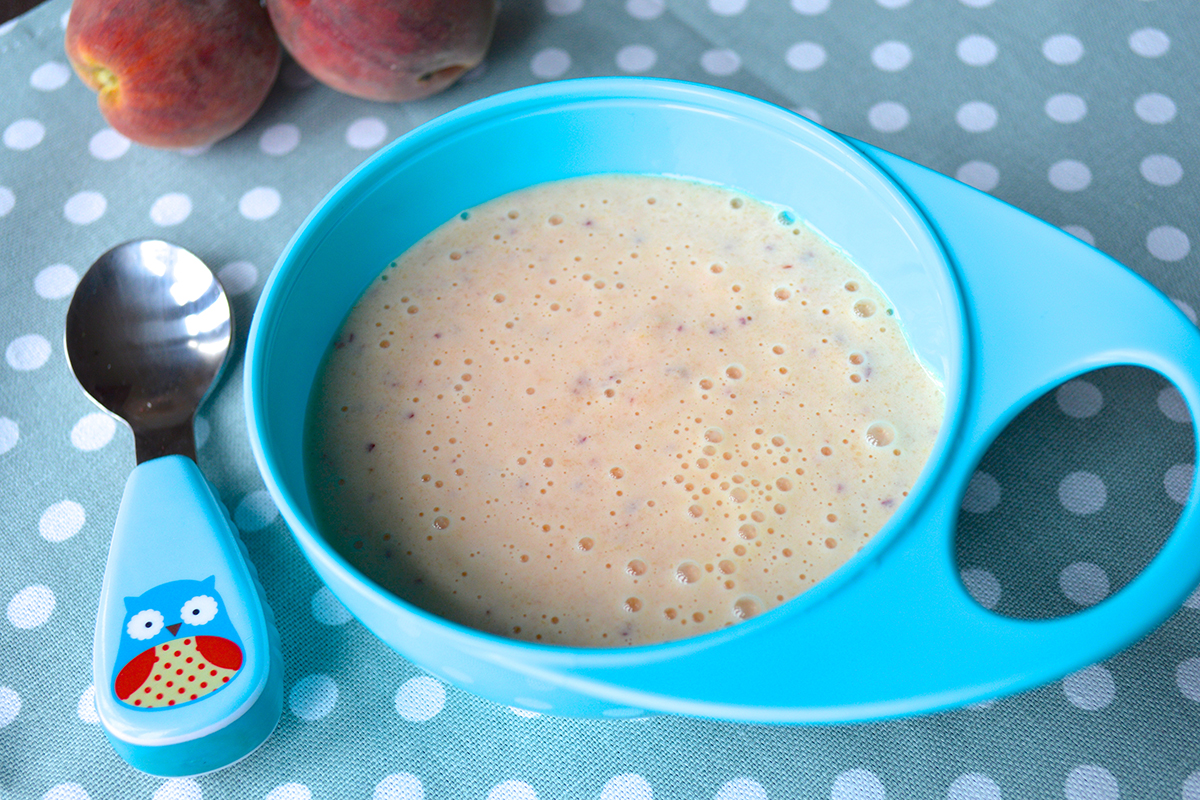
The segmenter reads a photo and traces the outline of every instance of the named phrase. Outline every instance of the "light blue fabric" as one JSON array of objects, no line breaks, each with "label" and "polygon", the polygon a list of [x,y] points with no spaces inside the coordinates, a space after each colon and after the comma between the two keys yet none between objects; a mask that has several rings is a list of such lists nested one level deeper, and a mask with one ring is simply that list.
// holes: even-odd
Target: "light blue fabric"
[{"label": "light blue fabric", "polygon": [[[5,87],[0,126],[0,480],[0,798],[435,798],[643,800],[833,798],[1200,798],[1200,593],[1145,641],[1063,681],[982,707],[887,723],[824,727],[747,726],[683,718],[582,722],[514,712],[427,677],[353,622],[312,575],[263,489],[249,450],[242,406],[241,354],[257,294],[286,241],[323,194],[368,154],[413,126],[472,99],[540,80],[610,74],[650,74],[712,83],[756,95],[977,186],[1093,243],[1157,285],[1193,318],[1200,302],[1196,255],[1200,161],[1196,154],[1200,18],[1185,0],[1123,0],[1103,5],[1025,0],[724,0],[665,3],[661,0],[507,0],[486,65],[443,94],[405,106],[361,102],[325,89],[288,62],[266,105],[242,131],[202,153],[186,155],[130,146],[106,128],[91,94],[70,71],[61,45],[67,2],[54,0],[0,29],[0,61]],[[194,251],[217,271],[233,298],[239,338],[237,360],[198,419],[199,464],[232,512],[277,615],[286,664],[284,720],[263,748],[235,767],[191,781],[166,782],[137,773],[117,758],[97,726],[89,687],[92,632],[103,565],[124,481],[134,465],[132,436],[89,402],[68,372],[62,348],[63,319],[74,283],[96,256],[121,240],[165,237]],[[981,603],[1016,617],[1067,614],[1118,590],[1147,562],[1176,519],[1191,485],[1195,456],[1190,423],[1171,387],[1145,371],[1115,368],[1083,377],[1034,402],[986,456],[964,502],[957,548],[964,581]],[[736,682],[780,677],[739,675]]]}]

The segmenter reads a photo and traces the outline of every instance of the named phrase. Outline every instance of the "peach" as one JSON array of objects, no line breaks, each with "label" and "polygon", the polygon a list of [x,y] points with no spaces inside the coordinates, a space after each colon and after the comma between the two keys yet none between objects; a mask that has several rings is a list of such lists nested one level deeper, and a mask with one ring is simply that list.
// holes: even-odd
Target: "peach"
[{"label": "peach", "polygon": [[267,14],[257,0],[75,0],[71,9],[65,37],[66,53],[82,81],[98,93],[99,110],[113,128],[137,143],[162,148],[182,148],[207,145],[236,131],[254,115],[269,93],[280,66],[282,51]]},{"label": "peach", "polygon": [[389,102],[414,100],[443,90],[483,59],[493,34],[497,9],[495,0],[267,0],[267,8],[281,41],[297,62],[317,79],[338,91],[365,99]]}]

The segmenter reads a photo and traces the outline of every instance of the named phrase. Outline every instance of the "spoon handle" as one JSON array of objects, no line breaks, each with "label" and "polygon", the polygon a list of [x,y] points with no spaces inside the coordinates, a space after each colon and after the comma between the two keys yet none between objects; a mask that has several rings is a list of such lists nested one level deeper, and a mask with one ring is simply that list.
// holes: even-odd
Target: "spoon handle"
[{"label": "spoon handle", "polygon": [[282,658],[273,616],[229,514],[191,458],[173,455],[141,462],[129,476],[119,510],[103,580],[94,640],[93,665],[97,712],[110,742],[121,757],[140,771],[167,777],[195,775],[219,769],[247,756],[271,734],[282,711]]}]

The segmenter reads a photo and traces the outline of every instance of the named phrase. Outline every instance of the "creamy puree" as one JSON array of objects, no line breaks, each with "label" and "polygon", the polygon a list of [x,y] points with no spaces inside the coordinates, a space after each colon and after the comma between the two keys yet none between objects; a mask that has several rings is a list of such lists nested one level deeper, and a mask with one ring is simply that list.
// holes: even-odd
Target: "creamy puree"
[{"label": "creamy puree", "polygon": [[309,475],[318,520],[332,543],[367,576],[406,600],[464,625],[523,640],[578,646],[636,645],[666,641],[718,629],[769,610],[811,587],[856,553],[899,507],[929,454],[945,408],[942,391],[911,351],[885,296],[835,248],[784,211],[721,187],[660,177],[612,175],[549,183],[506,195],[453,218],[386,267],[353,308],[333,344],[310,409]]}]

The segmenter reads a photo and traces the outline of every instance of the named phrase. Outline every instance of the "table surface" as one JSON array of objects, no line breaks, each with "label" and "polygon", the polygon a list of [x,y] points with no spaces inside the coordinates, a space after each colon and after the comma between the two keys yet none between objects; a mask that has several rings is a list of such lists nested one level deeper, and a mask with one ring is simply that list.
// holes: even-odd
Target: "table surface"
[{"label": "table surface", "polygon": [[[1200,292],[1195,252],[1200,164],[1195,144],[1200,86],[1200,15],[1188,0],[1116,0],[1102,4],[1013,0],[538,0],[506,0],[486,63],[444,94],[410,104],[384,106],[338,95],[287,62],[265,106],[241,132],[201,152],[161,152],[133,145],[109,128],[66,61],[61,40],[69,3],[53,0],[0,27],[0,67],[7,90],[0,114],[0,462],[0,798],[419,798],[665,800],[951,798],[1200,798],[1200,591],[1143,642],[1055,683],[1014,697],[930,716],[848,726],[754,726],[668,716],[629,721],[578,721],[497,706],[429,677],[382,645],[337,603],[303,560],[265,490],[251,458],[241,402],[244,339],[262,283],[294,230],[341,176],[397,135],[465,102],[521,85],[581,75],[644,74],[706,82],[755,95],[969,183],[1089,242],[1154,283],[1194,320]],[[216,269],[232,298],[239,336],[235,363],[197,420],[199,462],[233,515],[278,617],[286,665],[284,719],[265,746],[235,767],[194,779],[167,781],[137,773],[117,758],[97,725],[89,667],[95,605],[123,481],[134,464],[132,435],[90,403],[69,374],[62,347],[64,314],[75,283],[96,256],[118,242],[139,237],[165,237],[191,249]],[[998,613],[1037,618],[1075,612],[1121,589],[1169,534],[1190,491],[1195,455],[1193,429],[1177,392],[1154,373],[1122,366],[1084,375],[1031,404],[985,456],[964,500],[956,542],[958,565],[973,596]]]}]

